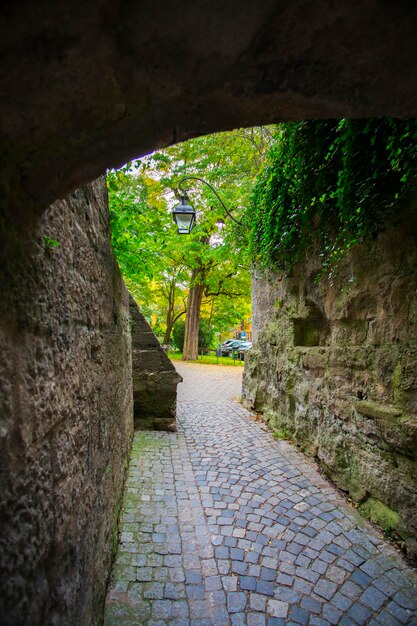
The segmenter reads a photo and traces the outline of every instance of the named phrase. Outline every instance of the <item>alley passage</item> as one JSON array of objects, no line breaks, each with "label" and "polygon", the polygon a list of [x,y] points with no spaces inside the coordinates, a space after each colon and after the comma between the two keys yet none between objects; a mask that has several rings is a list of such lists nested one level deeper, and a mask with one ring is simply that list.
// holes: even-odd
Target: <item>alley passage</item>
[{"label": "alley passage", "polygon": [[392,548],[340,498],[335,489],[319,475],[314,464],[287,442],[278,441],[234,399],[240,395],[241,372],[239,368],[180,364],[178,369],[185,379],[179,387],[178,433],[143,432],[135,435],[122,521],[120,545],[106,606],[105,626],[162,625],[222,626],[231,625],[264,626],[303,624],[384,625],[417,624],[417,596],[415,575]]}]

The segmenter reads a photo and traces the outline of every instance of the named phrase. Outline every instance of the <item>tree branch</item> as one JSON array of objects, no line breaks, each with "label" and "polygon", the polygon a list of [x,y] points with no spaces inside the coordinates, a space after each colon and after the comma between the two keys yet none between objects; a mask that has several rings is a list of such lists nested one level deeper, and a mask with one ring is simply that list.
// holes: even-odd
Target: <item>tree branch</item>
[{"label": "tree branch", "polygon": [[246,295],[245,293],[239,292],[232,292],[224,290],[220,290],[216,292],[206,292],[205,295],[206,297],[210,297],[222,295],[233,297],[241,297]]}]

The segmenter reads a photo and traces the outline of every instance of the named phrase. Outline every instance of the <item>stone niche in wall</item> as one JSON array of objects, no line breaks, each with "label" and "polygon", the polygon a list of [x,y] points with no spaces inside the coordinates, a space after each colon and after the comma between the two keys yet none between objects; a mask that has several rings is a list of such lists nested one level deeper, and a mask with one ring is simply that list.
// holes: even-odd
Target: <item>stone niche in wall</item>
[{"label": "stone niche in wall", "polygon": [[331,280],[324,278],[317,282],[316,278],[320,267],[318,258],[312,251],[290,276],[254,272],[253,289],[254,308],[253,319],[256,343],[245,364],[244,391],[246,404],[264,413],[271,426],[290,438],[318,460],[332,479],[356,501],[367,515],[401,540],[409,555],[415,558],[417,553],[417,213],[415,197],[403,208],[400,225],[389,224],[372,245],[356,247],[346,257]]}]

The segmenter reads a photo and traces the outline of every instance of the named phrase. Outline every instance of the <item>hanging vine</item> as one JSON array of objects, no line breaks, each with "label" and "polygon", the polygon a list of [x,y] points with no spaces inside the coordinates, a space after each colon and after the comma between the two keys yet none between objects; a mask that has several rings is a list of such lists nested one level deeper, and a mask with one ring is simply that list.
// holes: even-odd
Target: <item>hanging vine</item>
[{"label": "hanging vine", "polygon": [[417,119],[406,121],[388,118],[372,118],[356,120],[341,120],[309,121],[281,124],[276,129],[276,140],[254,189],[250,205],[243,220],[249,233],[249,246],[252,257],[257,266],[288,270],[301,259],[306,250],[314,241],[319,248],[324,270],[334,267],[340,257],[354,245],[373,239],[382,228],[387,217],[396,210],[401,199],[416,184],[417,164]]}]

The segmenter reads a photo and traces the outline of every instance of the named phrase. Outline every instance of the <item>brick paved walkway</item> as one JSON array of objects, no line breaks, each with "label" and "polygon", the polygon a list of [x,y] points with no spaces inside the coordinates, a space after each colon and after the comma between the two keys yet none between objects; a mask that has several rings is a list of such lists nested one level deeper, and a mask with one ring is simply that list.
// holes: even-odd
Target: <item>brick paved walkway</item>
[{"label": "brick paved walkway", "polygon": [[135,434],[122,522],[120,544],[106,605],[105,626],[162,625],[218,626],[227,625],[267,626],[282,625],[417,625],[417,603],[416,578],[393,549],[339,497],[338,493],[319,475],[314,464],[287,442],[277,441],[232,398],[240,394],[241,370],[237,368],[181,364],[178,369],[185,379],[180,388],[179,429],[177,434],[149,432]]}]

